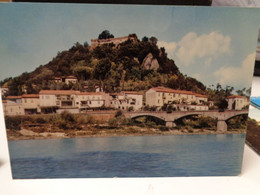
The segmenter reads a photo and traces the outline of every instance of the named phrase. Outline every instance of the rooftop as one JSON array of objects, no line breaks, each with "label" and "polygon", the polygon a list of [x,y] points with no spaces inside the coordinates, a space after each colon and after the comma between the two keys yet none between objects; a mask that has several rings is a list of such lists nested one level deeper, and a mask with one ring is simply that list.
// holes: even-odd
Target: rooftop
[{"label": "rooftop", "polygon": [[39,94],[24,94],[23,93],[22,98],[39,98]]},{"label": "rooftop", "polygon": [[238,98],[249,99],[245,96],[233,95],[232,96],[228,96],[227,99],[233,99]]},{"label": "rooftop", "polygon": [[7,96],[6,99],[21,99],[23,97],[21,96]]},{"label": "rooftop", "polygon": [[207,96],[191,92],[192,91],[181,90],[177,90],[169,88],[163,87],[153,87],[155,88],[150,88],[156,91],[157,92],[171,93],[184,94],[190,95],[194,95],[198,97],[207,97]]},{"label": "rooftop", "polygon": [[38,93],[41,95],[71,95],[73,94],[80,93],[79,91],[71,90],[42,90]]}]

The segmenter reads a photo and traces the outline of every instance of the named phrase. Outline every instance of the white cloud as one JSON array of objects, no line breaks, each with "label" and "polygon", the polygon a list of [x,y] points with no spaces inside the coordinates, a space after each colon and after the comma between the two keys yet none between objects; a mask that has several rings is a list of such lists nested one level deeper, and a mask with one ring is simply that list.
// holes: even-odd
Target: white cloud
[{"label": "white cloud", "polygon": [[159,47],[164,47],[169,57],[174,59],[178,59],[179,63],[182,65],[188,66],[195,62],[195,60],[199,59],[204,60],[204,64],[207,66],[211,65],[212,59],[222,54],[227,54],[231,52],[230,45],[231,39],[229,36],[225,36],[221,33],[217,32],[212,32],[208,34],[203,34],[199,36],[195,32],[190,32],[183,37],[179,42],[170,42],[168,43],[164,41],[159,41],[158,44]]},{"label": "white cloud", "polygon": [[212,58],[207,58],[204,63],[206,67],[209,67],[210,66],[212,62]]},{"label": "white cloud", "polygon": [[242,87],[242,86],[247,87],[251,86],[251,82],[253,73],[255,57],[255,52],[253,52],[246,57],[241,66],[237,67],[229,66],[224,66],[214,72],[214,75],[219,82],[220,84],[225,85],[239,86]]},{"label": "white cloud", "polygon": [[231,52],[230,45],[231,39],[229,36],[225,36],[222,34],[218,32],[212,32],[209,34],[203,34],[199,36],[195,33],[191,32],[187,34],[178,42],[178,48],[176,54],[176,55],[178,59],[183,65],[187,66],[193,63],[197,59],[201,59],[205,58],[209,59],[209,57],[216,57],[220,55],[221,54],[226,54]]},{"label": "white cloud", "polygon": [[168,57],[173,59],[174,57],[174,53],[177,47],[177,43],[176,42],[172,42],[168,43],[164,41],[158,41],[157,44],[159,47],[164,47],[168,55]]}]

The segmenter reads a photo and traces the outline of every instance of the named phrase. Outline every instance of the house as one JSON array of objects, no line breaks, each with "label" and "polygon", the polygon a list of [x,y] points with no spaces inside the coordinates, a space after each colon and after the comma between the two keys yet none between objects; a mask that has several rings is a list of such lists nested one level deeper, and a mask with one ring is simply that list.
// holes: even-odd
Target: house
[{"label": "house", "polygon": [[139,110],[142,108],[143,104],[143,95],[138,93],[139,92],[133,91],[123,91],[120,93],[114,93],[110,94],[111,98],[112,98],[111,103],[111,107],[118,109],[127,110],[135,110],[133,111]]},{"label": "house", "polygon": [[80,110],[84,110],[103,107],[108,107],[109,105],[109,100],[106,98],[109,98],[109,95],[101,92],[78,92],[75,97],[76,97],[75,103],[76,101],[76,107]]},{"label": "house", "polygon": [[22,106],[24,110],[24,113],[27,114],[33,114],[40,113],[40,103],[39,94],[26,94],[22,95]]},{"label": "house", "polygon": [[162,106],[167,105],[172,105],[174,109],[186,111],[187,110],[208,110],[208,106],[206,104],[208,100],[207,96],[206,96],[189,91],[183,90],[176,90],[164,87],[156,87],[149,89],[146,93],[146,105],[151,106],[156,106],[158,110],[162,108]]},{"label": "house", "polygon": [[79,81],[78,80],[76,77],[72,76],[64,76],[60,77],[56,77],[53,79],[52,80],[53,82],[58,83],[64,83],[68,85],[71,84],[75,84]]},{"label": "house", "polygon": [[4,115],[5,114],[7,116],[19,115],[23,115],[25,114],[24,111],[22,104],[22,97],[20,96],[7,96],[5,101],[3,100]]},{"label": "house", "polygon": [[95,92],[103,92],[103,87],[97,86],[95,86]]},{"label": "house", "polygon": [[244,96],[232,95],[233,96],[228,96],[226,100],[227,100],[228,104],[228,110],[241,110],[247,108],[249,106],[250,102],[249,98],[248,98]]},{"label": "house", "polygon": [[40,100],[40,104],[41,112],[45,113],[49,113],[56,112],[58,109],[63,110],[67,110],[71,109],[71,113],[73,109],[74,111],[76,107],[75,100],[76,93],[79,93],[79,91],[71,90],[42,90],[39,92]]}]

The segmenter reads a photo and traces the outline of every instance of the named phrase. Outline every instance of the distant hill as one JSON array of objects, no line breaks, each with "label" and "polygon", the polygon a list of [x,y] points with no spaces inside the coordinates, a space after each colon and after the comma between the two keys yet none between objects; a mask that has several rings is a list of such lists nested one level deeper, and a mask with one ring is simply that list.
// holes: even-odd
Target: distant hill
[{"label": "distant hill", "polygon": [[[68,50],[58,52],[56,56],[49,63],[40,66],[30,73],[24,73],[17,77],[7,79],[0,84],[8,83],[9,89],[9,95],[20,95],[25,93],[25,88],[27,93],[37,93],[42,89],[72,89],[93,91],[95,85],[101,85],[106,92],[117,92],[123,90],[137,90],[135,91],[147,90],[152,87],[160,86],[164,86],[176,89],[183,89],[193,91],[201,94],[205,93],[206,87],[196,79],[186,76],[181,73],[173,60],[168,58],[165,49],[157,47],[157,37],[144,37],[140,41],[135,34],[131,34],[127,40],[118,44],[114,44],[112,35],[108,44],[103,44],[93,47],[89,46],[87,42],[83,44],[76,43]],[[78,83],[69,85],[62,83],[54,83],[53,78],[62,76],[74,76],[78,78]]]}]

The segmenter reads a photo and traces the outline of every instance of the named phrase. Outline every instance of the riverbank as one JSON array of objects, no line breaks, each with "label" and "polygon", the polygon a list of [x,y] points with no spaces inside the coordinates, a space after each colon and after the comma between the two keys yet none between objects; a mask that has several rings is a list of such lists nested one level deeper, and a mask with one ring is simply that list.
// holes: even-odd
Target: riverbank
[{"label": "riverbank", "polygon": [[13,131],[7,129],[7,136],[8,140],[14,140],[49,139],[62,139],[66,138],[85,137],[98,137],[121,136],[141,136],[164,135],[186,135],[199,134],[203,135],[212,134],[242,134],[247,132],[244,130],[235,130],[223,132],[224,131],[219,131],[204,129],[180,129],[182,130],[176,129],[167,129],[161,130],[157,128],[151,128],[135,126],[126,126],[115,128],[109,128],[106,126],[100,126],[96,127],[91,127],[87,130],[70,130],[58,132],[36,132],[30,129],[23,129],[19,131]]}]

